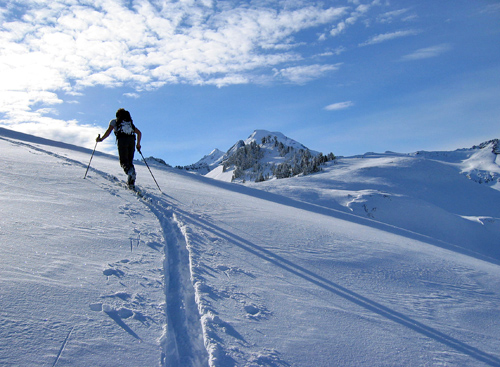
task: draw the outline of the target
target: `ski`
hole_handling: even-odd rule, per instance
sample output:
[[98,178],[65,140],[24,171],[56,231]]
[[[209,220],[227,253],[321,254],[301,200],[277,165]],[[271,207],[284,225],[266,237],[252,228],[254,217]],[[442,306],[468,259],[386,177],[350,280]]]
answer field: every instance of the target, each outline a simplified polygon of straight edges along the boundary
[[137,196],[143,199],[145,199],[145,193],[142,189],[135,185],[126,185],[126,186],[129,190],[134,192]]

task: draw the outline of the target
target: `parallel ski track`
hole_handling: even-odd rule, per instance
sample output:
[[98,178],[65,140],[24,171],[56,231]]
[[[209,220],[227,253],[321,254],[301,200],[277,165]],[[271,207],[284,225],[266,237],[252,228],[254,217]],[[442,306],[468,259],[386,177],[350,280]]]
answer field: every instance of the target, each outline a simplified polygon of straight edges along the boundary
[[166,318],[165,333],[161,340],[161,367],[203,367],[208,366],[208,353],[204,344],[203,334],[198,307],[195,300],[195,291],[191,279],[190,261],[186,241],[174,219],[174,209],[167,203],[155,195],[149,193],[141,187],[138,191],[129,190],[125,183],[113,176],[103,172],[95,171],[103,178],[130,191],[131,194],[135,194],[140,202],[147,206],[158,219],[163,233],[165,246],[164,250],[165,256],[163,264],[164,280],[164,289],[166,300],[165,312]]
[[[154,195],[148,193],[142,188],[137,192],[128,189],[125,183],[120,181],[114,176],[103,171],[90,167],[89,171],[93,172],[108,181],[129,191],[131,195],[136,195],[139,201],[148,207],[157,218],[162,229],[165,243],[164,275],[166,304],[165,310],[166,320],[165,332],[161,341],[161,367],[183,367],[187,366],[198,367],[208,366],[208,353],[204,345],[202,328],[195,298],[195,291],[191,281],[190,261],[185,239],[175,221],[172,206]],[[4,137],[0,138],[13,144],[25,147],[86,169],[88,165],[77,160],[69,158],[28,143]],[[71,329],[66,338],[52,366],[56,365],[73,329]],[[86,178],[91,180],[91,176]]]
[[165,245],[164,251],[165,255],[164,262],[164,288],[166,300],[165,314],[166,320],[165,333],[161,340],[161,367],[203,367],[208,366],[208,353],[204,344],[203,333],[197,304],[195,300],[195,291],[191,279],[190,261],[186,241],[174,219],[174,208],[160,198],[139,187],[137,191],[129,190],[125,183],[119,180],[115,176],[95,170],[101,176],[112,183],[120,186],[136,195],[139,201],[146,205],[157,218],[162,229]]
[[167,327],[165,337],[163,341],[162,366],[178,367],[190,366],[197,367],[208,366],[208,353],[204,345],[203,334],[198,306],[195,300],[195,291],[191,279],[191,272],[189,255],[186,240],[175,220],[173,208],[156,196],[148,194],[142,191],[140,197],[143,201],[157,217],[161,225],[165,241],[165,256],[164,265]]

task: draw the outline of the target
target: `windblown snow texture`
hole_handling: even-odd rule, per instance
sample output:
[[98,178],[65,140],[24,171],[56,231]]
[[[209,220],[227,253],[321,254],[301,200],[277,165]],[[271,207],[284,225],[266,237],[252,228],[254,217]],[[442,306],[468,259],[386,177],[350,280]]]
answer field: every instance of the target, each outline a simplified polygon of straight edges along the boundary
[[441,365],[466,366],[500,366],[500,258],[499,193],[496,182],[474,179],[488,172],[494,173],[499,164],[494,151],[477,148],[454,152],[422,152],[413,155],[389,153],[343,158],[327,165],[322,173],[244,186],[217,181],[161,165],[152,167],[164,194],[159,193],[145,166],[136,162],[140,195],[128,189],[116,157],[96,152],[87,179],[82,179],[91,151],[0,129],[1,171],[0,242],[0,365],[5,366],[404,366]]

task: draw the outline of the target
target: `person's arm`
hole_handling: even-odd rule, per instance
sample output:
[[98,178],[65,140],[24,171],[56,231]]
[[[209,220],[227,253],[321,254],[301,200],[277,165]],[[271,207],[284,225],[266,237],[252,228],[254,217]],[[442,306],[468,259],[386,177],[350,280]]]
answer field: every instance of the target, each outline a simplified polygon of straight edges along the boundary
[[142,134],[140,130],[136,128],[135,129],[134,131],[137,135],[137,142],[136,146],[138,151],[142,150],[141,149],[141,142]]
[[111,133],[113,130],[113,126],[109,126],[108,128],[102,137],[98,136],[96,139],[96,142],[101,142],[107,138]]

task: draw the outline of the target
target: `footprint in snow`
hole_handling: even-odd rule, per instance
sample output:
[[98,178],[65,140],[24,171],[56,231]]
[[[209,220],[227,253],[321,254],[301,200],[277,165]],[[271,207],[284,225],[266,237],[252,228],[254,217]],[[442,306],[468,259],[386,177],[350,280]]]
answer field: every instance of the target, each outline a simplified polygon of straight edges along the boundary
[[261,307],[254,305],[246,305],[245,304],[244,309],[247,314],[247,317],[254,320],[263,319],[267,317],[270,313],[265,307]]
[[118,277],[122,277],[125,273],[122,271],[118,269],[108,268],[103,271],[103,275],[108,276],[108,277],[113,275]]
[[254,316],[258,314],[261,311],[258,308],[252,305],[248,305],[244,307],[245,311],[249,314]]
[[105,313],[120,317],[120,318],[125,319],[132,317],[135,313],[131,310],[123,307],[118,309],[115,309],[112,305],[100,303],[95,303],[90,305],[90,309],[93,311],[97,312],[101,312],[101,311]]
[[233,275],[238,275],[242,274],[247,276],[251,278],[256,278],[256,276],[249,272],[242,269],[238,267],[231,267],[224,265],[218,265],[216,268],[220,271],[224,272],[227,277],[231,277]]
[[90,304],[89,306],[91,310],[97,312],[101,312],[103,307],[102,303],[92,303],[94,304]]
[[132,298],[132,295],[126,292],[117,292],[111,295],[103,296],[100,298],[118,298],[124,300],[122,301],[127,301]]
[[122,319],[127,319],[133,316],[134,314],[134,312],[130,309],[122,307],[116,310],[116,314]]

